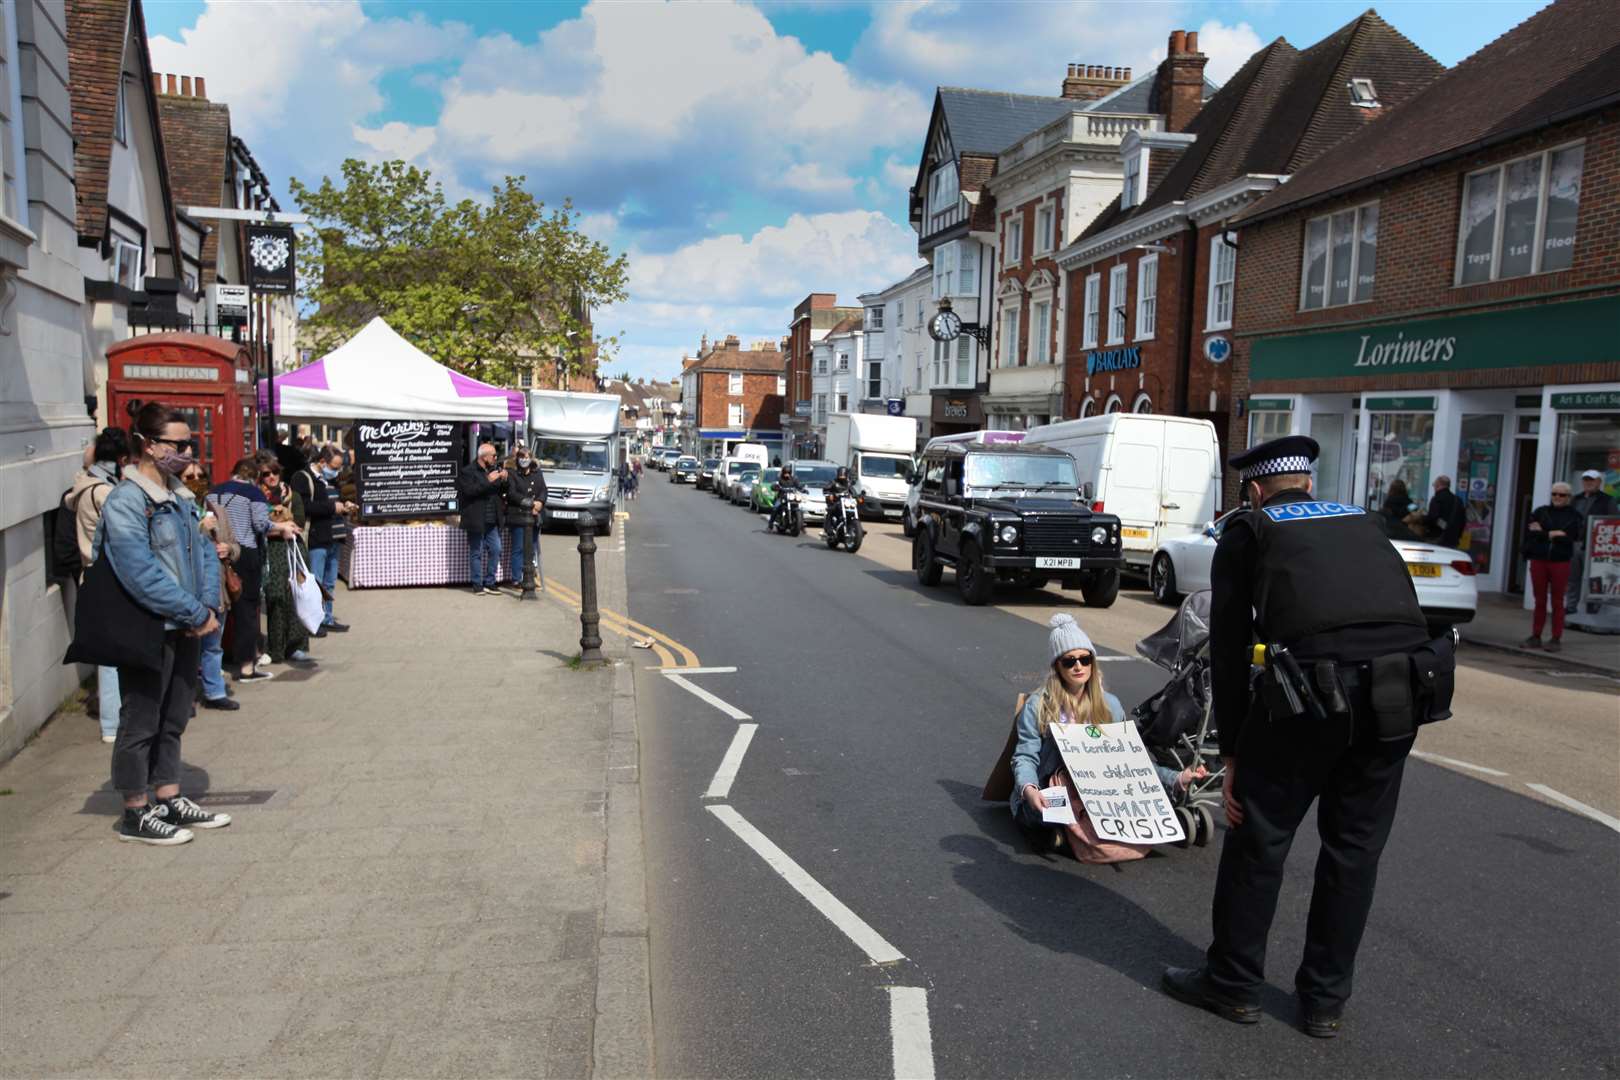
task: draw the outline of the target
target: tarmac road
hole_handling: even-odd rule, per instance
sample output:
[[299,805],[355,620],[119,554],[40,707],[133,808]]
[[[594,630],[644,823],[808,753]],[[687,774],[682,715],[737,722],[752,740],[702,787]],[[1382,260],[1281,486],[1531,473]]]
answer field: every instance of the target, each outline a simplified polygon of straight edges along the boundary
[[[981,802],[978,793],[1005,737],[1015,695],[1038,684],[1045,661],[1045,629],[1002,607],[965,608],[949,586],[926,590],[886,560],[879,535],[857,556],[827,551],[814,531],[794,540],[764,533],[761,520],[651,473],[626,525],[630,612],[727,672],[682,676],[711,701],[644,665],[638,674],[658,1065],[662,1076],[891,1076],[929,1058],[937,1075],[1524,1076],[1613,1074],[1618,1053],[1620,833],[1481,776],[1412,760],[1361,959],[1346,1035],[1321,1044],[1294,1030],[1291,992],[1317,844],[1308,827],[1298,835],[1274,930],[1266,1022],[1244,1029],[1173,1003],[1156,990],[1163,964],[1196,962],[1205,943],[1217,847],[1180,849],[1114,870],[1031,853],[1002,805]],[[723,815],[737,815],[843,906],[848,917],[818,910]],[[1130,658],[1101,665],[1108,685],[1130,708],[1164,681],[1157,668]],[[1609,707],[1586,691],[1536,687],[1540,708],[1519,718],[1530,735],[1559,714]],[[892,1020],[890,986],[925,990],[929,1027],[919,1051],[916,1024]],[[727,792],[706,798],[742,724],[758,724]],[[861,926],[902,957],[876,965]],[[1122,647],[1116,618],[1112,632],[1093,631],[1105,655]],[[1102,625],[1112,614],[1076,609],[1082,625]]]

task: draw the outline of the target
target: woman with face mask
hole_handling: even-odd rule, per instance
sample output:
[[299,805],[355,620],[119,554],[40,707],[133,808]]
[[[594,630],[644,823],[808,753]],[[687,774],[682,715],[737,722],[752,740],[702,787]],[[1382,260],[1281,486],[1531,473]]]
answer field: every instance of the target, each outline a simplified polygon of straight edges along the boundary
[[158,845],[184,844],[193,838],[195,829],[229,825],[229,815],[209,813],[180,793],[181,738],[191,714],[197,686],[201,639],[216,630],[220,621],[220,582],[217,553],[198,527],[194,498],[179,477],[194,460],[194,441],[181,413],[154,401],[143,406],[134,417],[132,450],[136,460],[104,504],[94,546],[137,605],[163,620],[162,669],[120,667],[121,715],[112,755],[111,784],[122,793],[125,807],[119,830],[121,840]]
[[536,587],[542,590],[538,536],[540,515],[547,496],[546,484],[537,463],[526,446],[519,444],[509,463],[506,493],[507,511],[506,516],[511,535],[511,586],[520,590],[529,558],[534,560]]

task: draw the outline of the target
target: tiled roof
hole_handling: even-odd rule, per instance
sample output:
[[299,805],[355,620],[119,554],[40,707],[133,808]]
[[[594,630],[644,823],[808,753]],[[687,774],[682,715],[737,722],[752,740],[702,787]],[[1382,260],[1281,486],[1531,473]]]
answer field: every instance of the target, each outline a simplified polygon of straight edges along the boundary
[[[222,201],[231,138],[229,106],[200,98],[162,95],[158,101],[172,190],[180,206],[218,206]],[[219,236],[217,226],[205,233],[201,256],[203,285],[216,281]]]
[[[1208,192],[1247,174],[1289,175],[1329,148],[1381,119],[1432,83],[1445,69],[1371,10],[1302,53],[1280,37],[1257,52],[1204,106],[1184,131],[1197,137],[1138,207],[1122,212],[1117,199],[1092,222],[1082,237],[1097,236],[1129,219]],[[1372,77],[1383,108],[1365,109],[1350,104],[1348,85],[1352,77]]]
[[850,315],[842,319],[829,329],[827,333],[829,337],[838,334],[842,334],[862,329],[864,325],[864,313],[860,315]]
[[785,370],[787,355],[779,350],[749,350],[716,348],[692,366],[701,371],[743,371],[779,373]]
[[967,153],[998,154],[1018,139],[1060,116],[1081,108],[1088,103],[1059,97],[1050,97],[941,86],[937,93],[954,148],[958,154]]
[[66,0],[66,34],[69,50],[69,84],[74,142],[77,225],[80,236],[101,239],[106,229],[109,173],[119,83],[130,8],[129,0]]
[[[1158,66],[1147,73],[1111,94],[1092,103],[1076,103],[1083,105],[1086,111],[1106,113],[1146,115],[1164,112],[1159,103],[1158,86]],[[1205,77],[1202,100],[1207,101],[1220,89],[1220,85]]]
[[[1543,124],[1580,115],[1620,100],[1620,23],[1611,0],[1558,0],[1438,78],[1428,88],[1376,125],[1329,148],[1274,193],[1256,203],[1243,217],[1247,220],[1265,217],[1380,179],[1459,156],[1507,140]],[[1376,72],[1371,75],[1381,99],[1385,98],[1384,79]]]

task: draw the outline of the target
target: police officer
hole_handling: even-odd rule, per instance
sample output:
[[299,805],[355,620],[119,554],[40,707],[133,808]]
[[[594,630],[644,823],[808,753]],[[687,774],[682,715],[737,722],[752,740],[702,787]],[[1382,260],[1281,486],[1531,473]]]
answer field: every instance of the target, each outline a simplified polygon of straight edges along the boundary
[[[1269,928],[1275,912],[1285,859],[1297,827],[1315,799],[1321,840],[1303,958],[1295,978],[1302,1027],[1310,1036],[1335,1037],[1351,987],[1354,960],[1370,909],[1380,854],[1393,823],[1403,767],[1420,719],[1449,715],[1450,637],[1432,643],[1406,567],[1375,521],[1362,508],[1313,499],[1310,472],[1320,448],[1310,437],[1288,436],[1252,448],[1229,461],[1240,473],[1251,510],[1228,521],[1213,556],[1210,632],[1214,713],[1225,770],[1223,796],[1228,825],[1212,904],[1214,937],[1203,968],[1167,968],[1161,984],[1170,996],[1238,1023],[1256,1023]],[[1414,692],[1414,653],[1431,676],[1440,670],[1444,694]],[[1265,667],[1251,701],[1251,660],[1255,641],[1269,646]]]

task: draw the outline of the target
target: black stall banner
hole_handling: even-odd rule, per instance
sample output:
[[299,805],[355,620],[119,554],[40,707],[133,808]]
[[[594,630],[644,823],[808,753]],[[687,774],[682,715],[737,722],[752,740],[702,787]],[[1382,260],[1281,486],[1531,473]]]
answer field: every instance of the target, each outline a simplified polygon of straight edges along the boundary
[[460,422],[378,420],[355,423],[356,445],[357,494],[362,520],[373,520],[445,516],[458,513],[457,474],[465,452],[465,428]]
[[294,294],[296,290],[295,237],[293,227],[272,225],[249,225],[244,228],[248,254],[247,283],[255,291],[268,294]]

